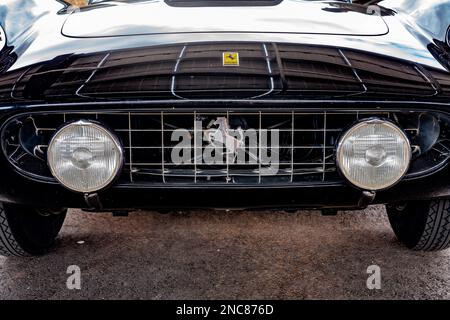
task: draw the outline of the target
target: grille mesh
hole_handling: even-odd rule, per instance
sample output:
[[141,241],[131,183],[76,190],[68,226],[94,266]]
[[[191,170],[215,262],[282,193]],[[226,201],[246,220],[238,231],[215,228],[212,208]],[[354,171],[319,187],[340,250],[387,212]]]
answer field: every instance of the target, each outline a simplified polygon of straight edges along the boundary
[[[209,111],[200,109],[196,111],[142,111],[47,113],[25,116],[8,125],[5,133],[6,139],[4,148],[11,162],[27,171],[43,177],[51,178],[46,165],[46,150],[51,137],[59,126],[67,122],[81,119],[98,121],[104,124],[116,133],[122,142],[125,153],[125,164],[119,183],[150,184],[263,184],[268,183],[279,184],[302,183],[310,184],[337,181],[341,181],[336,169],[334,156],[336,143],[343,130],[359,119],[378,117],[398,120],[399,116],[386,111],[369,112],[363,111],[326,111],[308,112],[293,110],[275,112],[271,110],[245,111]],[[240,128],[248,132],[241,156],[236,149],[231,151],[224,146],[216,150],[224,155],[221,161],[214,163],[206,161],[205,151],[212,146],[212,141],[204,138],[206,133],[219,127],[213,123],[219,119],[227,121],[226,133]],[[181,128],[188,145],[182,150],[189,155],[184,162],[173,162],[172,152],[179,152],[181,135],[173,137],[173,133]],[[405,128],[407,133],[412,137],[417,133],[417,128]],[[271,132],[275,132],[278,136],[276,144]],[[252,137],[257,141],[256,145],[249,144]],[[267,137],[268,144],[261,143]]]
[[[413,153],[413,160],[406,178],[415,178],[433,173],[445,167],[450,156],[450,150],[448,126],[441,116],[423,112],[364,111],[340,110],[280,110],[268,109],[250,110],[210,109],[200,108],[195,110],[138,110],[110,111],[102,110],[94,111],[48,112],[20,115],[7,122],[2,132],[2,145],[5,156],[13,166],[24,174],[41,180],[54,181],[47,166],[47,147],[51,138],[58,128],[69,121],[82,120],[98,121],[112,130],[119,138],[124,148],[125,164],[118,182],[123,185],[262,185],[309,185],[343,182],[336,169],[334,156],[336,144],[342,132],[359,120],[375,117],[389,119],[399,125],[410,139]],[[249,133],[244,140],[243,152],[221,146],[214,151],[223,157],[216,163],[208,162],[205,151],[212,147],[213,140],[204,138],[209,133],[218,131],[227,133],[241,129]],[[173,152],[178,152],[182,149],[190,156],[181,162],[174,161]],[[440,121],[440,132],[429,132],[429,122]],[[186,137],[187,144],[179,145],[181,136]],[[277,132],[278,140],[271,136],[271,130]],[[182,135],[172,136],[178,130],[182,128]],[[436,140],[432,146],[428,144],[431,138]],[[266,135],[268,144],[261,143]],[[226,124],[221,131],[220,126],[225,120]],[[251,140],[258,142],[252,146]]]

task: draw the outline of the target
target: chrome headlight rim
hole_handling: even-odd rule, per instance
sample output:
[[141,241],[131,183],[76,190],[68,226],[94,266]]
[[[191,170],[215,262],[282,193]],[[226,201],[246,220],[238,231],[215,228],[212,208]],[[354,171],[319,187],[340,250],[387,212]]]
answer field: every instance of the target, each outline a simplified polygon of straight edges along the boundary
[[[79,193],[86,194],[90,194],[99,192],[109,188],[118,180],[123,169],[125,162],[125,154],[124,150],[123,145],[116,134],[106,125],[100,122],[89,119],[79,119],[71,121],[65,122],[64,124],[57,128],[51,137],[48,145],[47,154],[47,165],[53,178],[62,186],[68,190]],[[54,144],[55,140],[59,133],[73,125],[91,125],[104,133],[111,139],[118,151],[119,155],[119,161],[116,169],[113,175],[105,182],[101,188],[89,190],[78,190],[70,187],[65,184],[58,176],[53,167],[50,163],[48,155],[50,151]]]
[[[381,191],[392,188],[402,180],[408,172],[411,165],[412,155],[411,144],[410,140],[404,131],[395,123],[392,120],[384,118],[366,118],[358,121],[349,126],[344,132],[337,140],[336,149],[336,167],[339,174],[352,186],[360,190],[365,191]],[[368,188],[362,184],[356,183],[349,178],[342,169],[343,167],[340,155],[342,148],[343,141],[355,130],[365,125],[374,124],[385,124],[392,128],[400,134],[406,143],[407,147],[407,155],[408,159],[407,164],[403,170],[402,174],[393,182],[387,185],[385,185],[379,188]]]
[[445,41],[448,47],[449,46],[450,48],[450,25],[447,29],[445,37]]

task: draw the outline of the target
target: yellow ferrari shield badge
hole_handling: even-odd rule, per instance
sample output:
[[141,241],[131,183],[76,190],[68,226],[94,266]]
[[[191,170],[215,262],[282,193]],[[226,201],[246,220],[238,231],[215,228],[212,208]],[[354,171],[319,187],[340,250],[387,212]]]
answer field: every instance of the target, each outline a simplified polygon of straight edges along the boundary
[[226,66],[239,66],[239,53],[235,52],[223,52],[223,65]]

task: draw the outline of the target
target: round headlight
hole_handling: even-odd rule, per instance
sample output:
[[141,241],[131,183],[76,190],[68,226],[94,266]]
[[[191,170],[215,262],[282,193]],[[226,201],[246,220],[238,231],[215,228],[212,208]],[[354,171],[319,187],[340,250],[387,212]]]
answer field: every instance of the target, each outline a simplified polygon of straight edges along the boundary
[[49,145],[47,153],[49,167],[54,177],[63,185],[69,189],[79,192],[88,193],[100,190],[108,186],[115,178],[121,169],[123,161],[123,155],[121,146],[116,137],[106,129],[100,125],[87,121],[81,120],[66,125],[56,132]]
[[398,182],[404,175],[408,169],[411,157],[411,147],[408,139],[402,130],[390,122],[378,119],[370,119],[358,123],[347,131],[341,138],[338,144],[337,153],[337,164],[341,172],[350,183],[362,189],[374,191],[387,188]]

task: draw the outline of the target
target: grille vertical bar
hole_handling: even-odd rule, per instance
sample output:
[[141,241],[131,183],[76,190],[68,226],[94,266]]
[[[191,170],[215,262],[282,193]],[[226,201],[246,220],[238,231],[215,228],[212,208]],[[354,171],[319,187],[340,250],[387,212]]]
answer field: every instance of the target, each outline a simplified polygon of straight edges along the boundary
[[327,129],[327,113],[326,110],[323,114],[323,123],[324,121],[323,130],[323,164],[322,177],[322,181],[325,181],[326,165],[326,145],[327,141],[326,137]]
[[292,111],[291,118],[291,176],[290,181],[292,184],[294,177],[294,146],[295,128],[295,113],[296,112]]
[[[262,169],[261,162],[262,160],[261,149],[259,146],[258,151],[258,167],[259,165],[258,172],[258,183],[260,184],[262,180],[261,173]],[[261,135],[262,125],[262,114],[260,110],[259,112],[259,130],[258,128],[259,141],[261,141],[262,133]]]
[[133,153],[132,132],[131,117],[131,112],[128,112],[128,131],[129,149],[129,171],[130,181],[133,182],[133,159],[132,161]]
[[194,126],[193,124],[194,132],[193,134],[194,138],[194,183],[197,183],[197,168],[198,152],[198,148],[199,146],[197,145],[198,137],[198,132],[199,128],[197,126],[197,115],[196,111],[194,111],[193,116]]
[[[226,183],[228,183],[230,182],[229,161],[229,152],[228,147],[229,146],[225,145],[226,167]],[[226,117],[228,125],[230,124],[230,119],[229,112],[227,109],[226,116]],[[226,133],[229,134],[229,128],[226,128]]]
[[165,176],[165,152],[164,133],[164,113],[165,112],[161,111],[161,156],[162,160],[161,163],[162,175],[162,179],[163,183],[166,183]]

